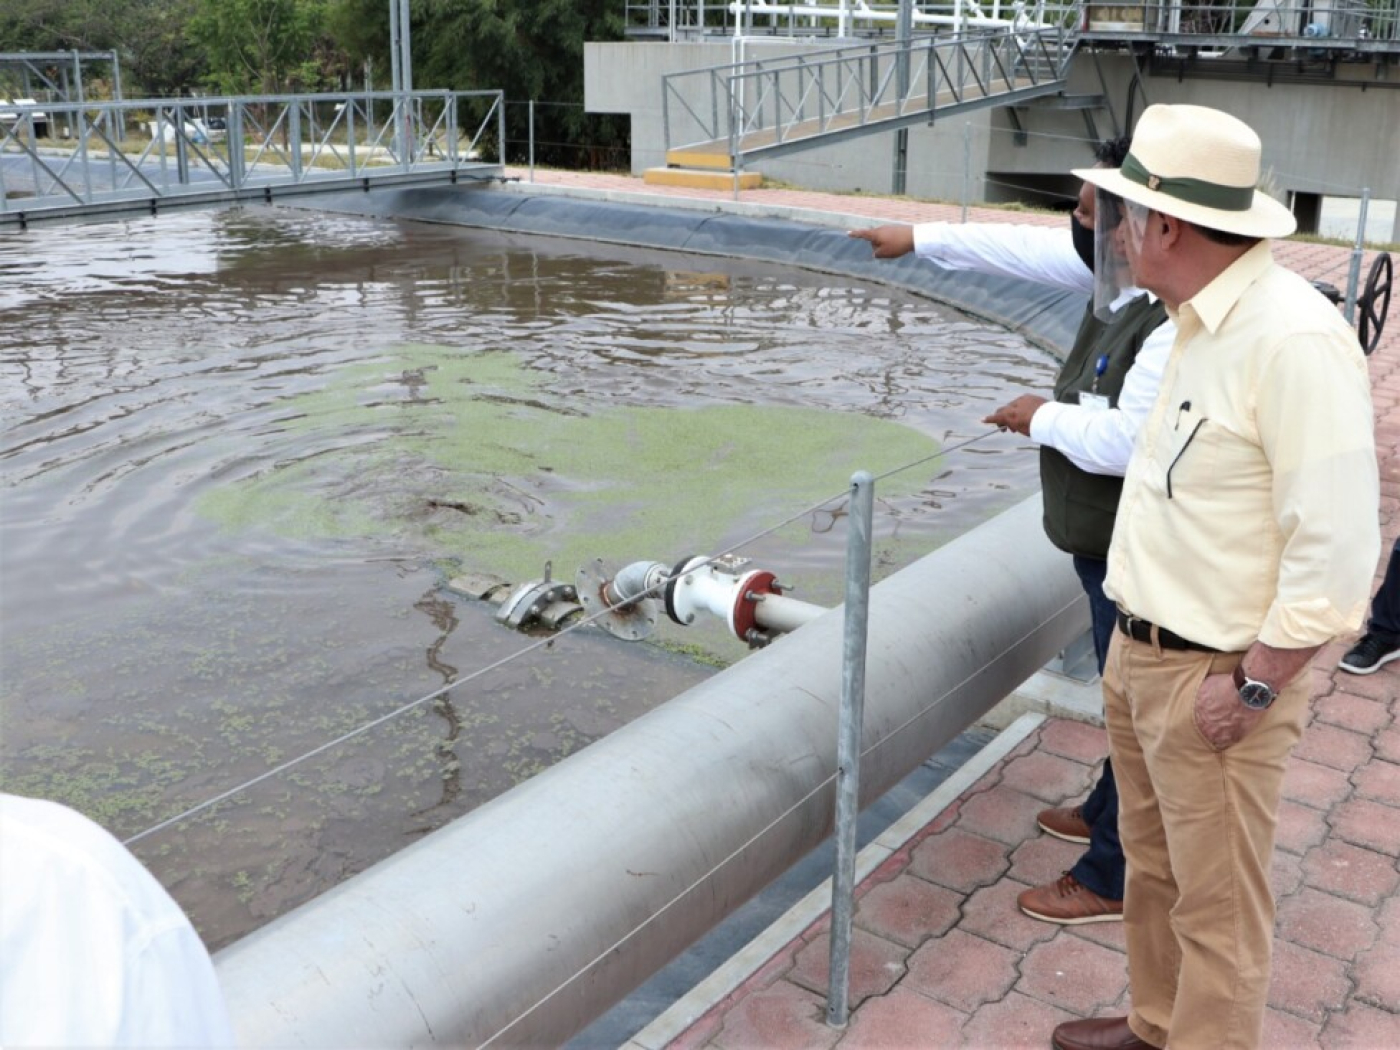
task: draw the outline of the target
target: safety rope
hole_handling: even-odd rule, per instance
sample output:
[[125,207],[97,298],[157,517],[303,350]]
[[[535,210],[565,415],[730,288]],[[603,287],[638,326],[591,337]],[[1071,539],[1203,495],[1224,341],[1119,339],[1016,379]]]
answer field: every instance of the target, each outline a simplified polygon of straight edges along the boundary
[[[686,886],[616,941],[581,966],[549,992],[479,1045],[489,1046],[597,965],[616,955],[628,941],[659,919],[746,850],[817,795],[835,783],[838,773],[834,771],[808,792]],[[933,699],[885,736],[881,741],[862,750],[861,755],[862,763],[877,747],[886,745],[916,722],[930,713],[947,698],[955,694],[991,668],[993,661],[987,661]],[[1074,598],[1056,610],[1053,616],[1062,615],[1078,603],[1081,598]],[[1007,648],[1014,648],[1030,639],[1034,629],[1029,629]]]
[[[232,797],[428,703],[455,688],[469,683],[539,649],[551,646],[558,640],[610,614],[613,610],[605,608],[591,615],[577,619],[555,634],[532,643],[492,663],[463,676],[459,676],[419,698],[404,704],[304,753],[122,840],[128,847],[162,830],[186,820]],[[690,566],[691,571],[713,563],[778,531],[798,520],[848,495],[849,487],[815,503],[705,559]],[[874,478],[878,481],[915,468],[939,457],[966,447],[1000,431],[994,429],[887,471]],[[637,596],[636,600],[661,590],[676,577],[668,576]]]

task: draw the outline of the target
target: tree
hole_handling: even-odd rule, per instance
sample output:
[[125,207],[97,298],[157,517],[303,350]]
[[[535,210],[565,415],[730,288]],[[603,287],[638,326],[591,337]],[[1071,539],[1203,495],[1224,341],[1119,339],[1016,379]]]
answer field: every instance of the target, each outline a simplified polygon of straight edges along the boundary
[[[587,115],[583,110],[583,42],[621,38],[623,27],[622,5],[615,0],[417,0],[411,8],[414,84],[456,90],[502,89],[507,99],[507,137],[515,157],[522,156],[527,135],[528,100],[540,102],[535,115],[536,158],[542,162],[574,167],[626,166],[627,125],[625,118]],[[376,68],[389,69],[389,0],[333,0],[328,24],[338,44],[356,59],[373,58]]]
[[118,52],[125,97],[180,94],[199,83],[206,69],[201,51],[186,33],[186,27],[195,10],[196,0],[7,0],[0,8],[0,40],[6,41],[6,50],[40,52],[69,50]]
[[190,35],[209,53],[209,72],[205,80],[216,90],[228,94],[270,94],[316,90],[325,78],[322,66],[315,58],[317,45],[321,42],[325,20],[325,0],[197,0],[199,10],[189,24]]

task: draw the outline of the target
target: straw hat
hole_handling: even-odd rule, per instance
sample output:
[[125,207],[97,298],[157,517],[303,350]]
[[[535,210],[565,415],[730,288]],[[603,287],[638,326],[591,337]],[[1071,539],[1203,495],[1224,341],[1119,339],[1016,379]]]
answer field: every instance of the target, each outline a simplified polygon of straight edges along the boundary
[[1093,168],[1073,171],[1076,176],[1130,201],[1207,228],[1254,237],[1284,237],[1296,231],[1296,219],[1283,204],[1255,188],[1260,178],[1261,140],[1249,126],[1222,111],[1199,106],[1157,104],[1144,110],[1133,135],[1132,147],[1120,169]]

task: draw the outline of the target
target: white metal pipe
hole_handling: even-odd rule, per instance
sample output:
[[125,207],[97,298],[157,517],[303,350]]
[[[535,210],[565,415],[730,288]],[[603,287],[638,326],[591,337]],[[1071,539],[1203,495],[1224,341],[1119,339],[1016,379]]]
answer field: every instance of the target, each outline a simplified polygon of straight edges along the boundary
[[[834,610],[219,953],[215,961],[242,1046],[539,1046],[561,1044],[823,840],[832,828],[836,727],[841,682],[842,616]],[[861,787],[863,806],[876,799],[1033,673],[1086,628],[1087,607],[1069,560],[1045,540],[1036,496],[878,584],[871,591]]]

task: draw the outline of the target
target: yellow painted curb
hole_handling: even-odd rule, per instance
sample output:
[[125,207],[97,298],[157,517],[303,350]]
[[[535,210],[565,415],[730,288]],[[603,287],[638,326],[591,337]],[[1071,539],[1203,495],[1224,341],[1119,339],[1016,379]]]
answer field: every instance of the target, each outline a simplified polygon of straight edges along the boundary
[[[694,189],[731,190],[736,183],[733,171],[712,171],[681,168],[648,168],[644,173],[643,179],[646,184],[653,185],[675,186]],[[738,189],[747,190],[759,188],[762,184],[762,175],[757,172],[745,172],[738,176]]]

